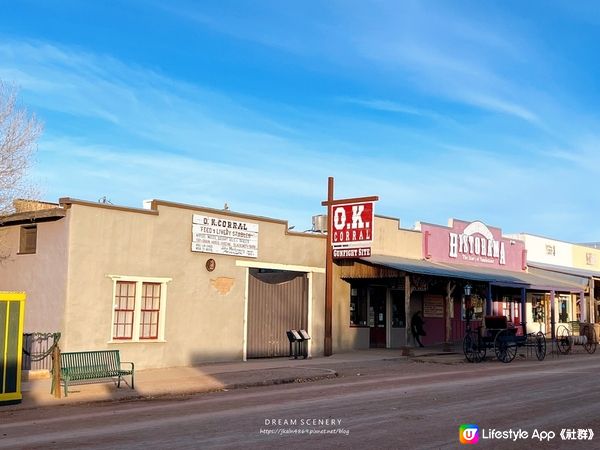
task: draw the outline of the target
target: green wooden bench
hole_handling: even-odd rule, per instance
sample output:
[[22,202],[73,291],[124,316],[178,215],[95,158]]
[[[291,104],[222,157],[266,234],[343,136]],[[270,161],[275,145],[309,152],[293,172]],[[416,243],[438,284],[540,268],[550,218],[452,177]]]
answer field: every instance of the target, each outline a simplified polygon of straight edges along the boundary
[[[131,388],[134,388],[134,362],[121,362],[119,350],[103,350],[101,351],[69,352],[61,353],[61,369],[60,378],[64,386],[65,398],[68,394],[68,386],[71,381],[92,380],[107,378],[117,378],[117,387],[120,387],[121,378],[127,375],[131,376]],[[130,364],[131,369],[122,369],[121,364]],[[51,393],[54,393],[54,377],[52,377],[52,382]]]

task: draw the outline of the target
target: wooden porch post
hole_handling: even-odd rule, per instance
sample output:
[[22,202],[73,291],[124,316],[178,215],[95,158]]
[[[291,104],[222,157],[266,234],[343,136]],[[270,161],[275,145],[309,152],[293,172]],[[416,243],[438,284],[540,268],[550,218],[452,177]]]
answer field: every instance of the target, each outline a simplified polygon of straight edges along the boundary
[[590,324],[591,323],[595,323],[596,318],[595,317],[596,312],[595,303],[595,280],[592,276],[590,279],[589,286],[589,292],[590,290],[589,299],[589,315],[588,315]]
[[451,313],[453,305],[452,299],[452,295],[456,287],[456,283],[451,280],[449,280],[446,287],[446,292],[444,313],[445,319],[445,340],[443,348],[443,351],[449,352],[453,350],[451,340]]
[[488,287],[486,299],[486,314],[489,315],[494,315],[495,313],[493,308],[492,289],[492,284],[488,282]]
[[555,292],[553,289],[550,294],[551,310],[551,338],[555,340]]
[[402,356],[411,356],[411,349],[409,343],[410,338],[411,315],[410,301],[412,289],[409,274],[405,274],[405,300],[404,298],[405,306],[405,344],[402,350]]
[[527,335],[527,320],[526,316],[527,308],[527,300],[526,289],[522,287],[521,292],[521,323],[523,331],[523,335]]

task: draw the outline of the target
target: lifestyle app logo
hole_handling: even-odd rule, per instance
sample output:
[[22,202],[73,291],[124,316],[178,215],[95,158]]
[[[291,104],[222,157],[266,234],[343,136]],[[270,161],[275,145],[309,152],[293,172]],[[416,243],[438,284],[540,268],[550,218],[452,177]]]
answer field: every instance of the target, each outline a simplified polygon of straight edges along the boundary
[[479,429],[477,425],[471,424],[462,424],[459,428],[459,438],[461,444],[474,444],[478,443],[479,439]]

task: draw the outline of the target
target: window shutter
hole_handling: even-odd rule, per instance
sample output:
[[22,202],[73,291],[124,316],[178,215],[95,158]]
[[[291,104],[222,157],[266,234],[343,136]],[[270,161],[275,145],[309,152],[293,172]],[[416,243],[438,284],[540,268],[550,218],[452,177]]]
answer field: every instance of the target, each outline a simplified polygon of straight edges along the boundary
[[37,226],[30,226],[26,227],[22,227],[20,235],[20,246],[19,253],[26,254],[31,254],[36,253],[37,241]]

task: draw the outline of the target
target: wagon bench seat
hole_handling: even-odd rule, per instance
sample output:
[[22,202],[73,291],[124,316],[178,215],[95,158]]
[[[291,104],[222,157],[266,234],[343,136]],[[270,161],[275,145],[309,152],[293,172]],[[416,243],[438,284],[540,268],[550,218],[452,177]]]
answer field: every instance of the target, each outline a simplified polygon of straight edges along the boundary
[[[68,395],[68,386],[71,381],[92,380],[97,380],[105,378],[117,378],[117,387],[120,387],[121,378],[128,375],[131,377],[131,388],[134,388],[134,362],[121,362],[119,350],[103,350],[101,351],[65,352],[60,355],[61,364],[60,373],[60,378],[64,386],[65,397]],[[121,366],[127,363],[131,367],[124,370]],[[52,382],[51,393],[54,393],[54,376]]]

